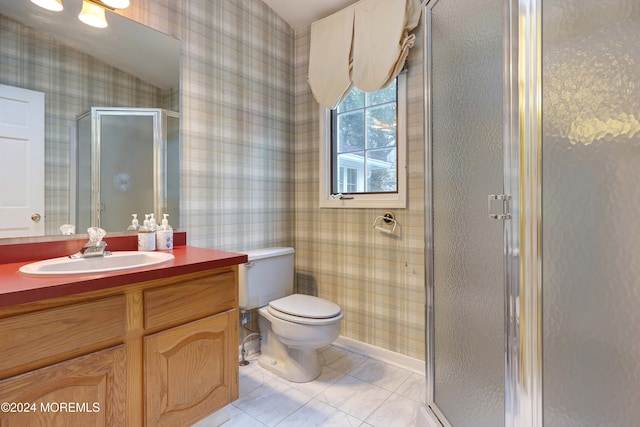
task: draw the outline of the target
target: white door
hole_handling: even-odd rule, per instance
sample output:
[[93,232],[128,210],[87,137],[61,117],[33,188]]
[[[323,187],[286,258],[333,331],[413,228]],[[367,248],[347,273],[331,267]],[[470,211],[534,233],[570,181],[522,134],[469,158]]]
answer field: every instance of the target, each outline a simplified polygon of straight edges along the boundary
[[44,93],[4,85],[0,85],[0,238],[44,235],[45,220],[44,215]]

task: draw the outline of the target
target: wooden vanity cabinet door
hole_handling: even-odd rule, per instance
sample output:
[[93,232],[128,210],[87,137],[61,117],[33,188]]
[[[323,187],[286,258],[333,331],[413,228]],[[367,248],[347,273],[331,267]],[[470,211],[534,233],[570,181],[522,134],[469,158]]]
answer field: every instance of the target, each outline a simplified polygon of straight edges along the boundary
[[150,289],[144,291],[144,326],[146,330],[161,328],[165,329],[229,310],[237,307],[236,272],[229,268],[205,272],[205,274],[198,278],[178,279],[169,285]]
[[126,331],[127,319],[126,299],[124,295],[114,295],[106,297],[37,311],[29,313],[0,318],[0,378],[5,378],[41,367],[47,366],[120,343]]
[[0,381],[0,402],[8,402],[13,405],[16,412],[5,411],[12,407],[4,407],[0,414],[0,425],[4,427],[43,426],[53,427],[120,426],[126,425],[125,417],[126,381],[125,359],[126,353],[124,344],[69,360]]
[[227,405],[238,397],[237,330],[237,312],[235,309],[195,321],[148,336],[144,338],[145,381],[145,413],[147,426],[181,426],[190,425]]

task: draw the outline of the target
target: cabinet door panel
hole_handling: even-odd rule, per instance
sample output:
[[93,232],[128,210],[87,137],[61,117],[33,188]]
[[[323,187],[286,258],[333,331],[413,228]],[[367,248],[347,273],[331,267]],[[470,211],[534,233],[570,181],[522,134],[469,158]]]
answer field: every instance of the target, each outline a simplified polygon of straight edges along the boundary
[[[0,425],[4,427],[44,426],[51,427],[119,426],[125,424],[125,395],[126,383],[125,360],[125,345],[112,348],[90,354],[0,381],[0,402],[9,402],[15,405],[15,412],[0,411]],[[30,412],[21,412],[27,407]]]
[[144,349],[145,354],[146,414],[146,425],[151,426],[180,426],[192,423],[221,408],[237,397],[237,350],[236,309],[218,315],[209,317],[145,337]]

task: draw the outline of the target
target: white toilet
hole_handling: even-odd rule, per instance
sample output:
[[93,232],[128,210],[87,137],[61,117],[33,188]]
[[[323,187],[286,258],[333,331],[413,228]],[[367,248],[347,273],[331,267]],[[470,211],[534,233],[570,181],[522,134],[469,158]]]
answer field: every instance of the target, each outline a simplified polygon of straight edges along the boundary
[[246,310],[259,308],[259,325],[261,333],[261,355],[257,361],[261,366],[282,378],[295,382],[306,382],[316,379],[320,374],[320,364],[318,359],[317,350],[331,343],[339,336],[341,320],[343,316],[341,309],[337,304],[321,298],[300,294],[293,294],[294,274],[294,249],[286,247],[270,248],[248,251],[248,263],[239,266],[239,307]]

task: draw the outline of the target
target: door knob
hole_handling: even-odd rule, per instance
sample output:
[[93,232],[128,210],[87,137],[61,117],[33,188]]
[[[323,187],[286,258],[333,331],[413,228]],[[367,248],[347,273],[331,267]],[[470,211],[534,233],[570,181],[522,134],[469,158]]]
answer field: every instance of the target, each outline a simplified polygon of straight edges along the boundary
[[32,221],[37,222],[39,222],[41,219],[41,215],[38,213],[34,213],[31,217]]

